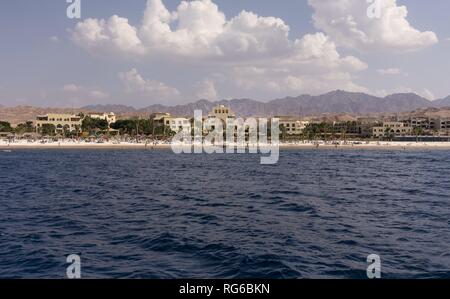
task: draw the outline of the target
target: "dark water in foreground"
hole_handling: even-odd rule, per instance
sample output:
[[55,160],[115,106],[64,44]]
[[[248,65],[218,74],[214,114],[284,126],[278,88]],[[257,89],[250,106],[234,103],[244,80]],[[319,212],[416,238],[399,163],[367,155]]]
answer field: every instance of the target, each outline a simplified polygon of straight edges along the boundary
[[64,278],[67,265],[65,257],[71,253],[81,254],[82,274],[85,278],[359,278],[366,278],[366,257],[374,252],[382,257],[382,274],[384,278],[450,278],[450,151],[385,151],[315,150],[283,151],[278,166],[261,166],[258,155],[174,155],[170,151],[82,150],[17,150],[10,153],[0,152],[0,278]]

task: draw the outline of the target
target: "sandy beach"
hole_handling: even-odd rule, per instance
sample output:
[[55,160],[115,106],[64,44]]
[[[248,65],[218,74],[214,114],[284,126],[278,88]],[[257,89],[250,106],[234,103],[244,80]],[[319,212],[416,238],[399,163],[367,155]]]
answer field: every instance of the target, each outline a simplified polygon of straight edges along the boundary
[[[103,142],[101,143],[78,141],[65,140],[49,142],[43,142],[37,141],[31,142],[23,140],[12,142],[0,141],[0,150],[23,149],[168,149],[171,147],[169,143],[160,143],[112,142]],[[314,143],[309,142],[287,143],[281,143],[279,148],[286,149],[397,149],[401,150],[410,149],[446,149],[450,150],[450,142],[389,142],[385,141],[379,142],[375,141],[365,142],[342,142],[335,144],[322,142]]]

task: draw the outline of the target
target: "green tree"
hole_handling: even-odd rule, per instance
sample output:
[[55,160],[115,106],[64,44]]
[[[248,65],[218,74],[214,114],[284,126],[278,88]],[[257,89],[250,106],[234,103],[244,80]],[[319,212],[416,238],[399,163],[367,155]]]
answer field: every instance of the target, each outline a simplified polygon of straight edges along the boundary
[[52,124],[43,124],[39,131],[42,135],[53,136],[55,135],[56,127]]
[[330,124],[325,122],[321,122],[318,126],[319,133],[322,135],[322,139],[325,140],[327,140],[327,137],[329,134],[332,135],[334,131],[333,127],[334,126]]
[[119,120],[112,124],[111,127],[116,130],[119,130],[120,134],[125,134],[134,135],[136,132],[136,121],[134,120],[129,119],[125,120]]
[[33,122],[29,121],[25,122],[27,123],[22,123],[16,126],[15,132],[19,134],[32,133],[36,130],[35,129],[33,125]]
[[315,140],[319,131],[319,127],[318,124],[317,124],[312,123],[308,124],[304,130],[304,134],[307,138],[309,140]]
[[384,134],[386,139],[388,140],[392,140],[393,136],[393,134],[391,128],[387,127],[386,126]]
[[69,137],[71,132],[70,127],[69,125],[64,125],[63,128],[63,136],[65,137]]
[[155,128],[154,127],[153,133],[154,131],[154,135],[161,136],[165,137],[170,136],[170,135],[172,131],[170,127],[168,126],[159,126]]
[[81,130],[81,126],[79,125],[75,125],[75,131],[74,131],[76,134],[77,136],[79,134]]
[[141,119],[138,121],[139,133],[142,134],[148,135],[152,134],[152,122],[149,120],[151,119]]
[[12,132],[13,130],[13,128],[12,128],[10,123],[8,122],[0,121],[0,132]]
[[134,123],[135,131],[134,133],[138,135],[148,135],[152,134],[152,123],[150,119],[145,119],[136,118],[134,119],[128,120],[131,121]]
[[424,130],[423,129],[419,127],[415,127],[413,130],[414,134],[416,137],[416,142],[419,142],[419,136],[422,136],[424,134]]
[[92,118],[88,116],[87,116],[83,119],[82,124],[82,129],[84,132],[95,133],[101,131],[107,131],[109,127],[107,120]]

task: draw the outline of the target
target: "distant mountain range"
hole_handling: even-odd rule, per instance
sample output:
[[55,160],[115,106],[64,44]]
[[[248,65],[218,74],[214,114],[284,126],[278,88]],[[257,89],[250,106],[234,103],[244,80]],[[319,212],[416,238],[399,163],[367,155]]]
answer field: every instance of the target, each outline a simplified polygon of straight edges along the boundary
[[439,100],[433,101],[434,106],[439,108],[444,107],[450,107],[450,96],[447,97]]
[[373,96],[363,93],[355,93],[338,90],[318,96],[304,95],[296,97],[289,97],[278,99],[265,103],[249,99],[243,99],[225,100],[214,102],[203,100],[188,104],[175,106],[153,105],[140,109],[136,109],[132,107],[120,105],[93,105],[84,107],[81,109],[97,112],[101,112],[106,111],[121,114],[149,114],[155,112],[166,112],[175,115],[193,115],[194,110],[203,110],[204,113],[210,112],[215,105],[225,105],[229,107],[237,114],[242,117],[255,116],[262,116],[287,115],[298,116],[317,115],[327,113],[345,113],[363,115],[378,113],[385,113],[406,112],[415,110],[419,108],[438,107],[450,106],[450,96],[444,99],[434,101],[430,101],[413,93],[394,94],[383,98]]
[[201,110],[206,114],[212,110],[215,105],[225,105],[229,107],[240,117],[257,116],[319,116],[325,114],[337,114],[362,115],[409,112],[425,108],[437,108],[450,107],[450,96],[436,101],[430,101],[413,93],[392,94],[383,98],[361,93],[347,92],[339,90],[317,96],[304,95],[273,100],[265,103],[249,99],[243,99],[225,100],[214,102],[203,100],[188,104],[175,106],[153,105],[140,109],[124,105],[91,105],[76,109],[45,108],[28,106],[8,107],[0,106],[0,120],[9,121],[14,124],[34,119],[37,114],[43,114],[53,112],[75,113],[80,112],[113,112],[123,117],[136,116],[146,116],[155,112],[166,112],[178,116],[192,116],[195,110]]

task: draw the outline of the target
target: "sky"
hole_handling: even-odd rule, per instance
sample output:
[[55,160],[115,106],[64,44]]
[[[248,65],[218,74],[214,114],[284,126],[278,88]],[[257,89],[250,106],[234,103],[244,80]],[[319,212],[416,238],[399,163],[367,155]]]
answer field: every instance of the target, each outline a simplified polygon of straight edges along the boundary
[[0,105],[9,106],[24,105],[62,107],[80,107],[93,104],[123,104],[140,108],[153,104],[176,105],[203,99],[214,101],[223,99],[250,98],[261,101],[304,94],[321,94],[337,89],[367,93],[382,97],[393,93],[414,92],[431,100],[447,97],[450,93],[450,17],[450,1],[445,0],[212,0],[179,1],[175,0],[80,0],[81,19],[67,17],[67,0],[2,0],[0,6]]

